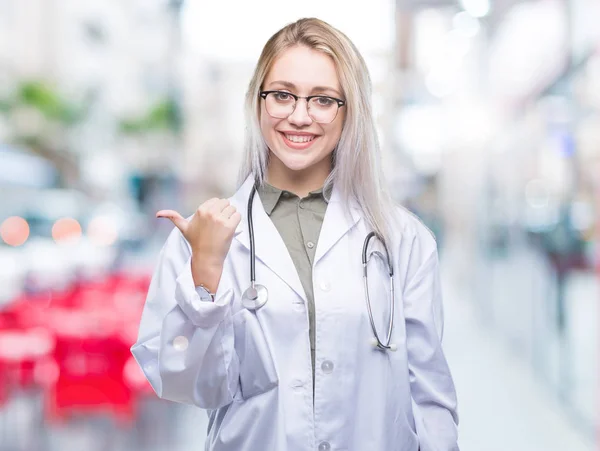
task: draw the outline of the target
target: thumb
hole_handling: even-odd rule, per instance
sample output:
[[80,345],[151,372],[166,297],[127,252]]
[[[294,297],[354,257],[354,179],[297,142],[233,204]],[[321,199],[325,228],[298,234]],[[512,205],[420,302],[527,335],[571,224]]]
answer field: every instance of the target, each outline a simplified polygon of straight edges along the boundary
[[187,229],[188,221],[177,212],[173,210],[161,210],[156,213],[156,218],[166,218],[172,221],[175,226],[184,234]]

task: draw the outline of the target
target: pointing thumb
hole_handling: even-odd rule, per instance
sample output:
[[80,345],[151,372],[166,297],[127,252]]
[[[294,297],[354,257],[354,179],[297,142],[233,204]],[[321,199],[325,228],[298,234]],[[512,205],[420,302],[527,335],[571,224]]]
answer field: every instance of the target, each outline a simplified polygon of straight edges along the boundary
[[156,213],[156,218],[166,218],[172,221],[175,226],[184,234],[188,225],[188,221],[177,212],[173,210],[161,210]]

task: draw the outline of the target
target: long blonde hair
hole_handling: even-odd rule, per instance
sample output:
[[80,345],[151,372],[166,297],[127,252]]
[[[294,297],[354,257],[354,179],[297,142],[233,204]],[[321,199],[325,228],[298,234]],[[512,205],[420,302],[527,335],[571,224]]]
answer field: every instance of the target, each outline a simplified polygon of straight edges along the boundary
[[259,123],[260,105],[260,92],[263,83],[274,61],[287,49],[299,45],[322,52],[331,57],[334,62],[346,101],[346,115],[341,136],[332,156],[332,170],[325,182],[325,193],[333,183],[339,191],[347,209],[351,198],[357,202],[371,228],[385,239],[389,238],[392,218],[395,209],[385,183],[381,163],[381,155],[371,107],[371,82],[366,64],[358,50],[346,35],[325,22],[314,18],[304,18],[286,26],[273,35],[263,48],[247,91],[245,106],[246,122],[245,153],[239,175],[239,186],[252,174],[261,185],[265,180],[269,155],[269,151],[263,137]]

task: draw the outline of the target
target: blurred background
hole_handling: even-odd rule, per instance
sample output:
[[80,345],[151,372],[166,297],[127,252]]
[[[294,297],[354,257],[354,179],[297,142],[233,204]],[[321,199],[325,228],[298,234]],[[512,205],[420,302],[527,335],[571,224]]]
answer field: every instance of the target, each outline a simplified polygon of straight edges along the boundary
[[376,0],[361,2],[303,0],[297,4],[263,0],[232,3],[167,0],[0,0],[0,451],[159,450],[202,450],[207,424],[205,411],[157,399],[130,355],[153,266],[171,225],[154,219],[154,212],[167,207],[188,215],[208,197],[233,195],[242,152],[244,92],[263,44],[281,26],[304,16],[317,16],[342,30],[354,41],[368,62],[374,89],[374,105],[388,181],[396,200],[416,212],[437,235],[442,261],[446,322],[444,344],[458,391],[462,451],[572,451],[597,449],[600,255],[600,2],[593,0]]

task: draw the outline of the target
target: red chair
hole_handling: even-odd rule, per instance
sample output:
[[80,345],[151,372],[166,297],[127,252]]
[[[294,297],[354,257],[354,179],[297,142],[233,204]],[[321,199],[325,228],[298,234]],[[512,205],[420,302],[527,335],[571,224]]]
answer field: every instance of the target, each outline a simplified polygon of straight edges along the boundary
[[68,287],[52,292],[23,294],[0,311],[0,405],[7,400],[14,388],[42,387],[44,391],[45,417],[49,421],[63,421],[73,413],[109,413],[119,420],[119,424],[131,424],[134,419],[136,398],[154,394],[152,388],[131,356],[130,349],[136,338],[137,330],[151,276],[115,273],[89,281],[80,281]]
[[144,397],[148,396],[152,397],[156,397],[154,390],[136,361],[132,355],[126,363],[124,369],[123,374],[126,384],[131,388],[135,395]]
[[114,320],[114,311],[111,317],[106,310],[102,311],[55,309],[50,319],[57,334],[56,348],[54,357],[59,367],[59,373],[56,383],[49,387],[46,399],[46,413],[49,421],[60,421],[75,413],[109,413],[117,419],[119,424],[132,424],[135,415],[132,389],[124,381],[123,368],[131,353],[119,337],[117,328],[118,322]]
[[45,381],[41,380],[38,366],[49,359],[55,349],[55,338],[44,328],[23,328],[19,329],[13,328],[5,328],[0,330],[0,366],[3,370],[5,389],[25,389],[44,384]]

